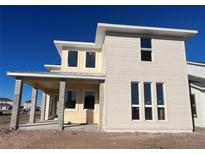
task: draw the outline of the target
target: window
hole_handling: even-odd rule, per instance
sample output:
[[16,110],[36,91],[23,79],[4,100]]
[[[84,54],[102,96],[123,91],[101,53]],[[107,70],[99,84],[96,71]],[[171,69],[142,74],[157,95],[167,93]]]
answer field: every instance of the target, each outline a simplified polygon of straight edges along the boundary
[[152,120],[152,103],[151,88],[151,83],[144,83],[144,94],[145,108],[145,120]]
[[86,91],[84,94],[84,109],[94,109],[95,101],[95,92],[91,91]]
[[78,51],[69,51],[68,54],[68,66],[73,67],[77,67],[78,59]]
[[192,113],[193,117],[197,118],[197,112],[196,107],[195,94],[191,94],[191,105]]
[[95,68],[95,52],[86,52],[86,67],[89,68]]
[[152,61],[152,51],[151,47],[152,49],[151,38],[142,37],[141,39],[140,37],[141,47],[141,61]]
[[139,120],[140,118],[140,116],[139,107],[140,109],[139,104],[139,87],[137,82],[131,82],[131,98],[132,114],[132,120]]
[[163,90],[164,88],[163,83],[156,83],[156,87],[157,99],[157,106],[158,116],[158,120],[165,120],[165,109],[164,94],[164,90]]
[[77,96],[77,92],[75,91],[68,91],[67,93],[68,95],[67,96],[66,107],[64,108],[75,109]]

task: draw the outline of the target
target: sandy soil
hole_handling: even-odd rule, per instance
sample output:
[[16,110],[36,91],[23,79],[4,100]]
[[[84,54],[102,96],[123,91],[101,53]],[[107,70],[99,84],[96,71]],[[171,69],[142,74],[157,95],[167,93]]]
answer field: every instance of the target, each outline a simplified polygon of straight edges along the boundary
[[[44,130],[39,131],[35,130],[29,131],[22,130],[12,131],[8,130],[10,118],[9,114],[8,116],[0,116],[0,148],[61,148],[156,148],[201,148],[205,148],[205,129],[199,128],[193,133],[187,133],[189,134],[183,133],[177,134],[159,133],[155,134],[147,133],[108,133],[86,132],[70,130],[67,129],[61,132],[58,132],[54,130]],[[21,116],[21,123],[26,123],[29,117],[25,114]]]

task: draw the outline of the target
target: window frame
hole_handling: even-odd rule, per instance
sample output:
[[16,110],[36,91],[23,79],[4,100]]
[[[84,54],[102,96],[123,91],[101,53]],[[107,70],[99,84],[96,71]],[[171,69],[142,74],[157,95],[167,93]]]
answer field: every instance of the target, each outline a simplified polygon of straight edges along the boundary
[[[140,61],[146,63],[154,62],[153,61],[153,50],[152,43],[153,45],[152,39],[153,41],[152,37],[147,36],[149,37],[144,36],[145,37],[141,36],[143,37],[140,37]],[[141,39],[144,38],[150,38],[151,40],[151,48],[143,48],[141,45]],[[151,61],[148,61],[142,60],[142,52],[147,52],[145,51],[151,52]]]
[[[167,121],[167,114],[166,99],[166,94],[165,90],[166,90],[165,86],[166,86],[164,82],[156,82],[156,101],[157,105],[156,103],[157,109],[157,120],[160,121]],[[157,96],[157,84],[162,84],[163,92],[163,96],[164,104],[162,105],[158,105]],[[165,119],[159,119],[158,112],[158,108],[164,108],[164,115]]]
[[[92,50],[86,50],[85,53],[85,58],[84,62],[85,60],[84,68],[89,69],[96,69],[97,67],[97,52]],[[95,54],[95,67],[88,67],[86,66],[87,58],[87,52],[94,52]]]
[[[140,111],[141,113],[141,101],[140,103],[141,98],[140,87],[140,82],[138,81],[131,81],[131,85],[130,83],[131,87],[130,88],[131,96],[130,94],[131,98],[131,120],[134,121],[141,121],[142,119]],[[139,103],[137,104],[132,104],[132,83],[137,83],[138,85],[138,97],[139,101],[138,99]],[[138,107],[139,109],[139,119],[133,119],[132,116],[133,112],[132,114],[132,108],[134,107]]]
[[[154,107],[153,102],[154,104],[153,97],[153,83],[151,82],[143,82],[143,91],[144,97],[143,95],[144,99],[144,117],[145,121],[154,121]],[[145,84],[150,84],[151,99],[151,104],[145,104]],[[146,119],[146,108],[151,108],[152,118],[153,119]]]
[[[78,110],[78,105],[77,104],[78,104],[78,99],[80,99],[78,98],[79,97],[79,92],[78,89],[68,89],[68,90],[66,90],[67,93],[68,91],[76,91],[76,105],[75,105],[75,108],[67,108],[65,107],[65,111],[75,111],[76,112]],[[68,94],[66,94],[66,97],[68,98]],[[66,105],[65,106],[66,106]]]
[[[97,106],[96,108],[97,100],[97,94],[96,96],[97,93],[95,89],[84,89],[82,94],[83,102],[83,111],[86,111],[84,112],[89,111],[97,112]],[[85,92],[94,92],[95,95],[94,100],[95,98],[94,103],[94,109],[85,109],[85,105],[84,107],[85,101]]]
[[[67,67],[70,68],[79,68],[79,65],[80,61],[79,63],[80,57],[79,58],[80,54],[80,51],[75,49],[68,49],[68,52],[67,59],[68,57],[67,62]],[[69,66],[69,52],[71,51],[76,51],[77,53],[77,66]]]

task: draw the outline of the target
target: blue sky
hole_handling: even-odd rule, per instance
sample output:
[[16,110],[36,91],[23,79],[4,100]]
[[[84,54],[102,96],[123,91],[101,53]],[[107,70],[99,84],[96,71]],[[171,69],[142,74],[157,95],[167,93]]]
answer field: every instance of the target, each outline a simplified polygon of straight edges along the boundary
[[[201,61],[205,62],[205,6],[0,6],[0,97],[4,97],[13,98],[15,82],[13,78],[6,76],[6,71],[47,71],[43,66],[45,64],[60,64],[60,58],[54,46],[53,39],[77,41],[94,41],[95,37],[96,25],[98,22],[102,22],[120,24],[126,24],[144,26],[152,26],[174,28],[195,29],[199,31],[199,34],[194,38],[186,42],[187,60],[192,61]],[[23,101],[31,98],[31,88],[25,85],[23,93]],[[41,99],[41,94],[39,94],[39,98]]]

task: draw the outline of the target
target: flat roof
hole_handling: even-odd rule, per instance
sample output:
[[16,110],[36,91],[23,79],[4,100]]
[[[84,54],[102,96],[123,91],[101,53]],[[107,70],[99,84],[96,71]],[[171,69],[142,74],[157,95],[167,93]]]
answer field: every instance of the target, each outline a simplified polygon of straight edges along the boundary
[[70,41],[66,41],[54,40],[54,43],[61,57],[61,51],[62,47],[68,47],[87,48],[101,48],[103,43],[104,37],[106,32],[111,32],[128,33],[148,35],[164,36],[177,37],[182,38],[180,39],[186,40],[192,37],[198,33],[198,31],[196,30],[179,29],[169,28],[154,27],[142,26],[126,25],[116,24],[102,23],[98,23],[97,25],[95,42],[82,42]]
[[9,76],[18,78],[16,77],[26,77],[43,78],[51,78],[68,79],[82,79],[99,80],[105,80],[105,75],[103,74],[93,74],[85,73],[69,72],[14,72],[8,71],[7,74]]

